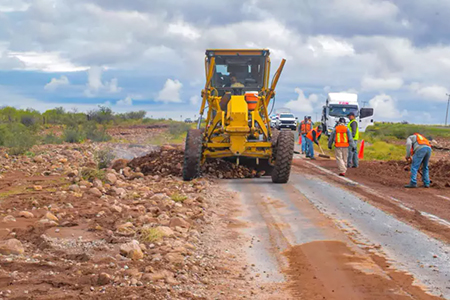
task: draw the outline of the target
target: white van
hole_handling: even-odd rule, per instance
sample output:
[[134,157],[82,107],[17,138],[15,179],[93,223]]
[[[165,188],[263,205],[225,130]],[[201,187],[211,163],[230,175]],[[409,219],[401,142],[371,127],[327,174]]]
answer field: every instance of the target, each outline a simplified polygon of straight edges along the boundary
[[360,108],[357,94],[351,93],[329,93],[327,97],[325,106],[323,106],[322,117],[322,121],[324,128],[325,135],[330,135],[337,123],[340,117],[344,117],[348,124],[348,115],[350,112],[354,113],[359,125],[360,132],[365,132],[366,128],[374,123],[374,108]]

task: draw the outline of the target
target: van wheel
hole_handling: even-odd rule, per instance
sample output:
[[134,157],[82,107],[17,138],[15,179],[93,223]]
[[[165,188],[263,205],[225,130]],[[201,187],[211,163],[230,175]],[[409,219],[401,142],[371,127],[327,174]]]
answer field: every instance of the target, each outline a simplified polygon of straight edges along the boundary
[[274,149],[275,164],[274,168],[272,172],[272,183],[287,183],[289,179],[294,151],[294,147],[295,141],[294,135],[292,131],[280,131],[278,135],[277,141]]
[[203,135],[201,129],[190,129],[187,134],[185,147],[184,158],[183,170],[182,175],[184,181],[190,181],[201,176],[201,170],[202,146]]

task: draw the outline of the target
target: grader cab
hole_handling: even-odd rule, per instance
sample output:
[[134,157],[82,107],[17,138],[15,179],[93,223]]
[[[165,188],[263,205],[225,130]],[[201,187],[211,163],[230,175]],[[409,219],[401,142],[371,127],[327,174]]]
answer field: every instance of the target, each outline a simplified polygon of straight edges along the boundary
[[[237,50],[207,50],[205,60],[206,83],[202,93],[202,101],[197,129],[192,129],[187,133],[183,170],[183,179],[189,181],[201,175],[201,165],[208,159],[214,159],[221,158],[234,159],[237,164],[250,161],[257,167],[264,167],[274,183],[286,183],[289,179],[294,149],[294,134],[290,131],[281,131],[275,134],[271,131],[269,113],[269,104],[274,101],[275,89],[285,63],[283,59],[269,86],[270,64],[269,50]],[[206,108],[207,110],[205,123],[202,119]]]

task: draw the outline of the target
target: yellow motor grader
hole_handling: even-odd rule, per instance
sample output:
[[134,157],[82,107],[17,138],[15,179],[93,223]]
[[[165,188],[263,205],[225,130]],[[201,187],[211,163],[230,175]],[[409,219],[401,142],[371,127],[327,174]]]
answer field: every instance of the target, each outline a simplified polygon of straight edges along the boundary
[[[212,49],[206,51],[205,63],[206,83],[202,93],[202,101],[197,129],[191,129],[187,134],[184,158],[183,173],[183,179],[188,181],[201,176],[201,165],[208,159],[221,158],[234,159],[237,164],[250,160],[256,169],[264,166],[267,175],[271,174],[273,183],[286,183],[289,178],[294,149],[294,136],[292,131],[281,131],[275,134],[271,131],[269,113],[269,105],[275,94],[275,88],[279,79],[285,63],[283,59],[269,86],[270,66],[270,54],[268,49]],[[204,123],[202,119],[206,108],[208,112]]]

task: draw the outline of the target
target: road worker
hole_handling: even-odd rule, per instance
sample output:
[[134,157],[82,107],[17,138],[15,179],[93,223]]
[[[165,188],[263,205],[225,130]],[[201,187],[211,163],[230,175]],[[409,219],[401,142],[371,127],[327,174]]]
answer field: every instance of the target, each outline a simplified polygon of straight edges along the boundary
[[345,118],[340,118],[338,123],[331,134],[329,138],[328,144],[328,148],[331,150],[334,144],[335,148],[335,155],[339,171],[339,176],[345,176],[347,170],[347,166],[348,152],[350,147],[353,151],[356,146],[354,145],[354,141],[349,129],[346,125]]
[[302,150],[302,154],[308,153],[307,147],[308,145],[306,139],[306,135],[310,132],[312,128],[312,124],[311,123],[308,119],[306,115],[303,120],[300,124],[299,128],[299,132],[301,136]]
[[430,184],[429,173],[429,168],[428,166],[430,157],[432,152],[430,142],[422,134],[416,133],[407,138],[406,145],[406,160],[411,163],[411,172],[410,183],[404,187],[407,188],[417,188],[417,173],[422,165],[422,177],[423,183],[425,188],[429,188]]
[[359,132],[359,125],[355,118],[355,114],[351,111],[348,115],[349,121],[348,125],[347,125],[354,141],[355,147],[354,149],[351,145],[348,150],[349,151],[348,156],[347,168],[357,168],[359,163],[358,158],[358,151],[357,146],[358,148]]
[[315,160],[313,142],[317,145],[319,145],[319,141],[323,130],[323,128],[321,124],[320,125],[313,129],[309,131],[307,135],[306,136],[307,148],[306,157]]

